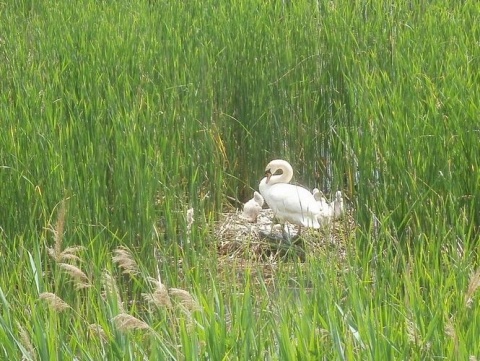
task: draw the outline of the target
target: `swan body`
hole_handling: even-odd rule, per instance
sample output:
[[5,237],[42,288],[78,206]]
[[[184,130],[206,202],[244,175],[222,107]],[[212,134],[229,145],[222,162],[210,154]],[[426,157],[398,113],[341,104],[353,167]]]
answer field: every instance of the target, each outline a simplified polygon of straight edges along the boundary
[[262,207],[264,203],[264,199],[261,194],[255,191],[254,193],[254,197],[244,204],[243,210],[242,217],[246,219],[250,222],[256,222],[259,214],[262,209]]
[[[320,204],[315,200],[314,195],[305,188],[298,186],[289,183],[293,176],[293,170],[290,164],[284,160],[273,160],[266,166],[265,171],[266,177],[262,179],[259,185],[260,192],[268,205],[273,211],[276,218],[282,223],[288,222],[301,226],[315,228],[320,228],[319,217],[321,214]],[[281,171],[281,174],[276,174],[277,171]]]

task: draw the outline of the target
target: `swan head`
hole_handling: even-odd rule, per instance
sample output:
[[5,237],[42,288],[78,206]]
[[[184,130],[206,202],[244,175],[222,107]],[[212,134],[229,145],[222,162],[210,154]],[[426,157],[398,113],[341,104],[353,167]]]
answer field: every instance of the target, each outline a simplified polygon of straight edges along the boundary
[[283,176],[284,175],[285,175],[290,178],[286,182],[290,181],[293,170],[291,166],[287,161],[280,159],[276,159],[269,162],[265,169],[266,184],[268,184],[270,180],[270,178],[274,175],[279,171],[281,171]]

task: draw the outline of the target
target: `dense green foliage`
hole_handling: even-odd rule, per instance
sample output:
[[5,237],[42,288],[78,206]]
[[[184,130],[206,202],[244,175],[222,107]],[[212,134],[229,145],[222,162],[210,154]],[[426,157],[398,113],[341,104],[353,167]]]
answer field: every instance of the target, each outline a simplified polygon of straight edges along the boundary
[[[473,273],[477,270],[480,218],[480,4],[476,1],[275,1],[238,0],[233,2],[203,1],[18,1],[0,2],[0,257],[0,358],[15,359],[116,359],[337,359],[480,359],[480,311]],[[273,287],[263,273],[262,263],[250,262],[239,280],[236,265],[223,265],[217,258],[214,223],[233,198],[245,202],[256,188],[268,160],[286,158],[294,166],[296,182],[330,191],[342,188],[347,196],[358,228],[355,235],[345,239],[346,257],[340,257],[334,249],[310,254],[303,264],[278,263]],[[150,312],[135,304],[149,288],[148,274],[156,278],[158,270],[165,285],[190,290],[201,310],[170,309]],[[90,287],[75,290],[62,259],[49,256],[56,238],[64,247],[85,246],[76,265],[85,272]],[[125,312],[145,321],[150,329],[124,332],[112,319],[122,313],[115,291],[103,296],[106,269],[118,281]],[[110,255],[119,245],[130,248],[141,269],[132,279],[121,276]],[[51,311],[38,297],[45,292],[55,293],[71,306],[62,312]],[[88,324],[100,324],[107,332],[105,343],[89,334]],[[195,208],[195,224],[187,233],[185,214],[189,207]]]

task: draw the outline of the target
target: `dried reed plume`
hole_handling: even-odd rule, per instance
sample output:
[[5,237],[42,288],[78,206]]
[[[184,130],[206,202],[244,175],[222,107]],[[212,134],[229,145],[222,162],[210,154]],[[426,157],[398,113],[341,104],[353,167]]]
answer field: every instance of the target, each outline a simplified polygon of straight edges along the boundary
[[112,319],[116,326],[120,331],[127,331],[139,329],[150,329],[150,327],[144,322],[138,319],[133,316],[126,313],[120,313]]
[[120,268],[123,269],[122,273],[124,274],[135,275],[139,273],[139,269],[137,264],[134,258],[131,253],[128,249],[123,247],[120,247],[114,250],[114,255],[112,259],[114,263],[117,263]]
[[65,199],[61,201],[59,210],[57,216],[57,220],[54,229],[51,229],[54,235],[54,246],[51,248],[47,248],[48,254],[57,262],[72,261],[70,260],[80,261],[80,259],[76,254],[85,248],[81,246],[68,247],[62,251],[65,222],[66,214],[66,201]]
[[72,247],[68,247],[64,250],[58,253],[57,254],[56,247],[47,249],[48,253],[56,262],[72,261],[81,261],[81,260],[77,255],[78,252],[83,250],[86,248],[82,246],[74,246]]
[[187,229],[188,232],[190,232],[194,221],[194,208],[189,208],[186,213]]
[[430,342],[425,342],[422,338],[421,333],[416,323],[411,319],[406,318],[406,325],[407,337],[408,341],[412,343],[421,348],[425,352],[431,349],[432,343]]
[[88,326],[88,330],[91,337],[97,337],[103,342],[109,341],[108,340],[108,338],[107,334],[102,327],[98,324],[89,324]]
[[60,255],[62,251],[62,247],[64,231],[65,220],[66,212],[66,203],[63,199],[60,204],[59,211],[58,209],[57,220],[54,229],[51,229],[54,235],[54,248],[48,248],[48,254],[58,262],[60,259]]
[[169,290],[169,294],[179,299],[180,300],[180,304],[188,311],[192,312],[201,310],[201,308],[199,304],[198,303],[188,291],[182,289],[174,288],[170,288]]
[[45,300],[52,309],[56,311],[61,312],[71,307],[64,301],[59,297],[52,293],[48,292],[44,292],[39,295],[39,299]]
[[445,334],[451,338],[453,340],[455,349],[455,353],[458,353],[459,343],[459,339],[457,334],[455,330],[454,323],[454,318],[452,317],[453,318],[449,318],[446,322],[444,330],[445,330]]
[[454,339],[457,337],[456,334],[452,319],[450,319],[446,322],[445,327],[445,334],[451,338]]
[[142,293],[143,299],[150,304],[154,304],[155,306],[160,308],[164,307],[168,309],[172,308],[171,300],[168,292],[168,288],[162,283],[160,279],[149,278],[148,280],[153,283],[154,283],[155,287],[154,292],[150,293]]
[[476,291],[480,286],[480,268],[478,268],[475,272],[471,274],[467,291],[465,297],[466,302],[465,300],[466,307],[471,308],[473,303],[473,296]]
[[413,321],[407,318],[406,318],[405,322],[408,341],[414,344],[418,344],[420,340],[418,327],[416,325]]
[[92,286],[87,276],[82,270],[77,267],[73,265],[64,263],[60,263],[59,265],[72,279],[74,283],[77,290],[79,289],[88,288]]
[[115,298],[119,312],[124,313],[124,309],[119,290],[116,283],[114,278],[112,277],[108,271],[104,271],[102,275],[102,282],[103,288],[102,295],[105,299],[109,299],[112,294]]
[[29,334],[22,326],[18,321],[16,321],[17,327],[19,331],[19,333],[21,344],[27,353],[27,355],[24,354],[24,355],[23,359],[27,359],[34,360],[36,359],[35,355],[36,355],[34,346],[32,345],[31,340]]
[[66,214],[66,204],[65,200],[61,200],[60,207],[57,216],[57,220],[54,231],[54,239],[55,241],[54,246],[55,254],[60,254],[61,252],[63,239],[65,222]]

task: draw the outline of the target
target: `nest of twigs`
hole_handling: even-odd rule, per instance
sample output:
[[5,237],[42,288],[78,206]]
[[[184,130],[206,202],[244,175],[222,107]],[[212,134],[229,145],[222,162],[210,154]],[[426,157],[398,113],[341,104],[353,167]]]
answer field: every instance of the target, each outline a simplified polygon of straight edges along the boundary
[[291,224],[286,225],[285,232],[289,237],[283,237],[281,225],[275,223],[272,209],[262,209],[255,223],[244,218],[239,210],[222,214],[215,228],[219,255],[235,259],[255,260],[271,262],[286,258],[296,258],[302,261],[306,259],[306,254],[310,254],[334,249],[341,258],[345,256],[347,244],[353,233],[355,226],[351,213],[347,212],[341,219],[335,220],[331,224],[319,230],[303,228],[299,237],[298,233],[299,227]]

